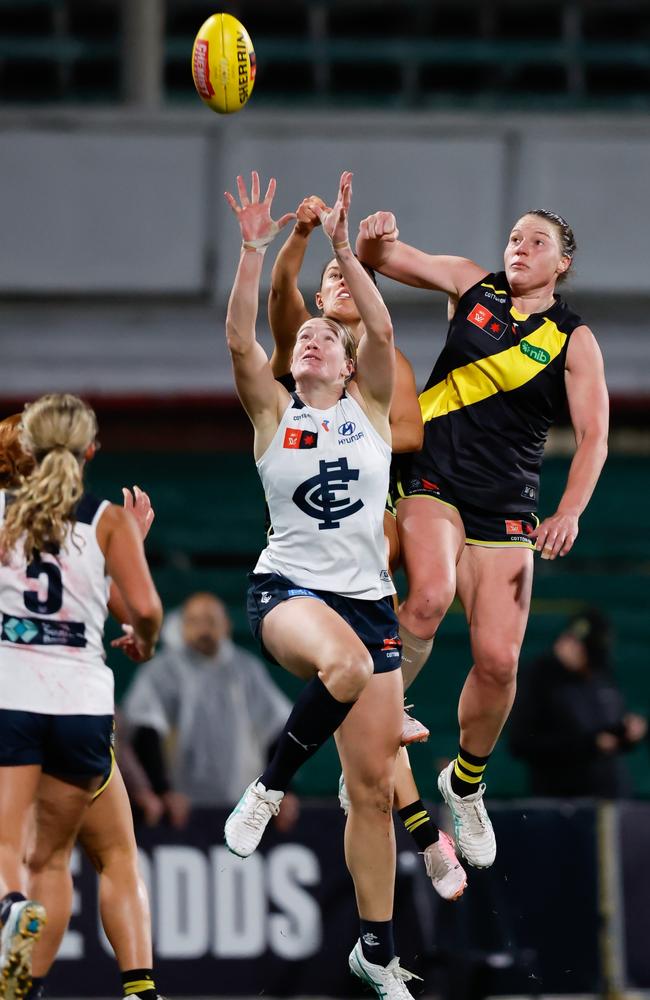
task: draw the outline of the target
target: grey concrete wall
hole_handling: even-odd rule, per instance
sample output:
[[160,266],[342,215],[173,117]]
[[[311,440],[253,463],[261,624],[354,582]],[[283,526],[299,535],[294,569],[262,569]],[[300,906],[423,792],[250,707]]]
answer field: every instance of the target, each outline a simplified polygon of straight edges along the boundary
[[0,218],[3,224],[0,245],[0,290],[12,292],[63,293],[199,293],[203,285],[206,238],[205,216],[201,209],[205,201],[206,140],[200,133],[191,136],[159,135],[116,129],[106,133],[80,127],[75,133],[63,128],[46,131],[41,128],[7,130],[0,134]]
[[[311,191],[332,199],[341,169],[355,171],[353,220],[383,207],[395,211],[403,239],[428,251],[464,254],[491,268],[498,267],[510,224],[527,206],[547,207],[567,215],[580,244],[573,287],[580,291],[643,293],[649,291],[650,207],[646,184],[650,166],[650,122],[640,118],[411,115],[402,113],[298,114],[248,111],[224,119],[201,107],[186,112],[144,116],[114,112],[0,112],[0,293],[71,293],[184,294],[215,293],[220,300],[227,294],[237,257],[238,231],[221,196],[225,187],[233,187],[235,174],[256,167],[265,179],[272,173],[278,178],[277,214],[295,208],[301,197]],[[328,246],[316,233],[303,278],[306,288],[314,287]],[[400,287],[395,295],[417,300],[419,294]]]

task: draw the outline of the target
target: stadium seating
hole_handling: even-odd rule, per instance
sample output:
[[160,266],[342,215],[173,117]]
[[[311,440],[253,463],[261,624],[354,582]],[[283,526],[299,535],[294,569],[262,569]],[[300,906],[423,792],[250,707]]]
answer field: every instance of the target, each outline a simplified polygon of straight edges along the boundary
[[[251,30],[258,57],[259,84],[255,96],[256,105],[286,102],[325,105],[342,99],[356,104],[424,108],[433,106],[592,107],[647,108],[650,101],[650,8],[645,0],[502,0],[487,4],[472,0],[290,0],[280,5],[241,0],[228,6]],[[119,0],[99,0],[90,6],[82,0],[0,0],[0,101],[34,101],[119,102],[123,91]],[[202,0],[166,0],[163,74],[167,101],[195,100],[186,55],[207,8]]]

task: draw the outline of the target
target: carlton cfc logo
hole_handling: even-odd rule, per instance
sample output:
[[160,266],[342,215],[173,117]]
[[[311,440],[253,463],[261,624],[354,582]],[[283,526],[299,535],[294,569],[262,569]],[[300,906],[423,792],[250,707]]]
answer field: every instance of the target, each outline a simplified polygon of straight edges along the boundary
[[359,480],[359,469],[350,469],[346,458],[342,457],[336,461],[328,462],[321,460],[319,464],[319,473],[300,484],[295,491],[292,498],[300,510],[311,517],[319,520],[319,530],[339,528],[341,519],[348,517],[362,509],[364,505],[360,498],[352,503],[347,495],[337,500],[336,492],[348,493],[349,482]]

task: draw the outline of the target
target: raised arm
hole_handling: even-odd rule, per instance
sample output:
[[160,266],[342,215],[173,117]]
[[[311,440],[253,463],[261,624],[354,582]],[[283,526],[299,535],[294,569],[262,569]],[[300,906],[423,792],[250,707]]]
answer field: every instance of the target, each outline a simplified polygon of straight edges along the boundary
[[532,537],[536,538],[536,547],[545,559],[555,559],[558,555],[563,556],[570,551],[578,534],[579,518],[588,504],[603,467],[607,454],[609,402],[601,353],[593,334],[587,326],[580,326],[573,332],[568,346],[565,376],[568,403],[576,441],[576,449],[569,471],[567,483],[556,512],[541,523]]
[[352,172],[344,172],[341,177],[337,200],[331,211],[321,211],[321,219],[325,233],[329,237],[343,276],[363,322],[366,332],[359,345],[356,374],[356,385],[371,415],[382,420],[387,417],[394,388],[395,358],[392,325],[389,313],[378,290],[351,250],[348,233],[348,215],[352,191]]
[[[136,485],[133,486],[133,494],[129,488],[122,488],[124,508],[135,520],[142,540],[145,540],[155,517],[155,513],[148,494]],[[113,580],[111,583],[108,607],[114,618],[121,624],[130,624],[129,612],[122,596],[116,584]]]
[[142,539],[135,519],[128,511],[111,504],[102,514],[97,528],[97,538],[105,559],[107,575],[111,577],[122,599],[128,622],[132,631],[132,651],[120,642],[120,648],[134,659],[145,660],[152,657],[162,621],[162,607],[145,558]]
[[356,247],[359,258],[365,263],[387,276],[408,285],[445,292],[457,301],[464,292],[487,274],[486,270],[467,258],[444,255],[431,255],[399,241],[399,231],[393,213],[380,211],[361,221]]
[[273,265],[268,303],[268,318],[274,341],[274,349],[271,359],[271,367],[275,378],[289,373],[296,332],[310,315],[298,286],[298,278],[304,259],[310,235],[320,223],[319,209],[326,209],[324,202],[315,195],[303,199],[296,212],[296,224],[279,252]]
[[233,366],[237,393],[255,429],[255,452],[257,456],[264,451],[277,427],[282,405],[288,398],[286,391],[275,381],[267,355],[256,339],[256,323],[258,308],[260,277],[266,248],[285,224],[293,217],[293,213],[288,213],[276,222],[271,218],[271,208],[275,190],[275,179],[270,180],[264,200],[260,201],[259,175],[253,170],[250,200],[242,177],[238,175],[237,182],[240,204],[226,191],[225,196],[238,221],[242,236],[242,246],[238,268],[228,304],[226,320],[226,336]]
[[390,410],[390,424],[393,453],[401,453],[419,451],[422,447],[424,432],[422,416],[418,398],[414,373],[411,364],[399,350],[395,348],[396,361],[395,380],[395,387]]

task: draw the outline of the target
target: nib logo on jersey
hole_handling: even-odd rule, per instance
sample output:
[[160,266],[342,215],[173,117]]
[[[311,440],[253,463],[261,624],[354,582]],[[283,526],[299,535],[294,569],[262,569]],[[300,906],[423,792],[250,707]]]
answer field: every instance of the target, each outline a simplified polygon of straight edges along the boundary
[[352,443],[359,440],[365,436],[363,431],[356,432],[356,424],[350,420],[338,426],[338,433],[340,436],[338,442],[339,445],[344,445]]

